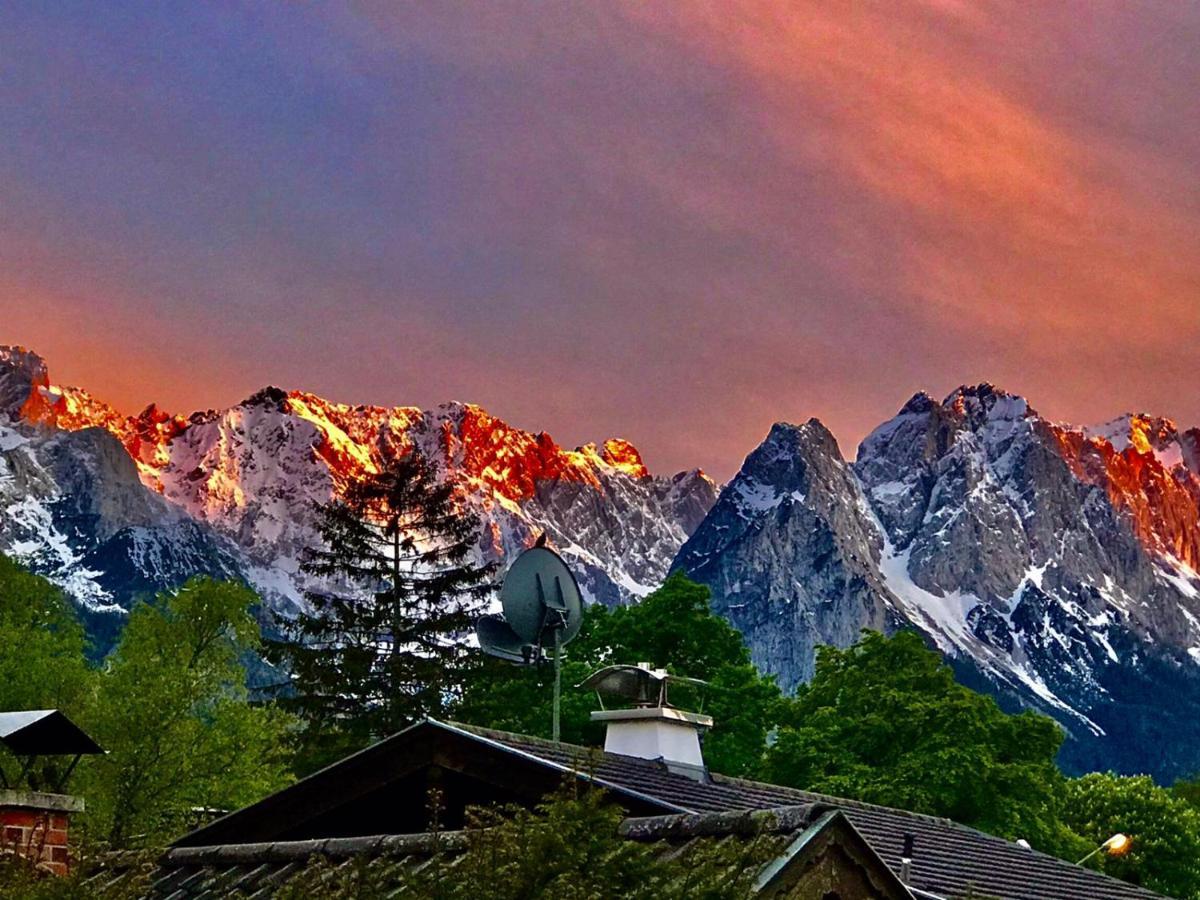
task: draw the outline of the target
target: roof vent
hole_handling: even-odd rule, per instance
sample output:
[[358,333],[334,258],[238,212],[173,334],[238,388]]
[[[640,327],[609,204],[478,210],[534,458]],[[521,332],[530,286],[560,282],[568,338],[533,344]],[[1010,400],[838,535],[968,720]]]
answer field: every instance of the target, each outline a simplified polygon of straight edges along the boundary
[[911,869],[914,856],[914,845],[915,839],[913,833],[905,833],[904,836],[899,877],[902,882],[906,885],[910,884],[911,876]]
[[[702,781],[708,778],[701,750],[701,734],[714,724],[711,717],[678,709],[670,705],[667,693],[670,683],[703,687],[706,682],[669,674],[666,670],[653,668],[649,662],[636,665],[613,665],[595,672],[578,687],[594,689],[600,698],[602,709],[591,713],[592,720],[606,722],[605,752],[662,761],[670,771]],[[604,709],[603,698],[606,694],[634,704],[632,708]]]

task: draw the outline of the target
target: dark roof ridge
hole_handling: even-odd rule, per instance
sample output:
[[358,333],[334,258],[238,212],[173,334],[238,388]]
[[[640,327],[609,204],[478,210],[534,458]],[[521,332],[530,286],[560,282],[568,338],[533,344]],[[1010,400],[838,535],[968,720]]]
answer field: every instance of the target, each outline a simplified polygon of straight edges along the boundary
[[[504,739],[510,739],[516,742],[544,747],[548,749],[578,753],[582,758],[596,755],[612,757],[617,759],[631,761],[658,769],[664,773],[676,774],[661,760],[612,752],[601,747],[583,745],[560,741],[556,742],[549,739],[496,729],[456,722],[427,719],[431,724],[457,729],[468,733],[476,737],[501,743],[507,750],[519,752],[516,748],[503,744]],[[771,786],[777,789],[781,786]]]
[[822,813],[835,809],[819,804],[804,804],[766,809],[740,810],[625,818],[620,824],[618,832],[621,836],[632,840],[649,841],[719,835],[748,835],[789,833],[808,826]]
[[[714,783],[737,784],[767,790],[785,790],[805,794],[813,798],[816,806],[827,804],[829,808],[856,809],[898,814],[962,832],[993,842],[1011,847],[1020,845],[1013,841],[947,818],[867,802],[844,798],[741,778],[713,773]],[[1022,847],[1023,852],[1034,855],[1063,867],[1067,871],[1083,873],[1085,877],[1093,877],[1108,883],[1114,882],[1141,891],[1150,890],[1123,881],[1103,872],[1081,866],[1033,847]]]
[[338,860],[357,856],[427,854],[448,849],[460,849],[465,846],[466,834],[461,831],[410,834],[385,834],[357,837],[179,847],[168,850],[159,860],[160,866],[175,867],[200,865],[281,862],[303,860],[318,855]]
[[657,806],[672,808],[678,813],[690,813],[688,809],[677,804],[601,777],[575,767],[565,765],[504,743],[502,736],[553,748],[581,751],[579,756],[610,756],[660,766],[664,773],[669,771],[665,765],[641,758],[605,752],[602,748],[588,747],[526,736],[522,735],[451,722],[445,722],[428,717],[422,722],[483,741],[508,753],[536,760],[539,764],[548,766],[560,771],[582,777],[599,786],[621,794],[650,802]]
[[573,751],[579,751],[580,755],[605,754],[630,759],[637,759],[643,762],[653,763],[653,760],[611,753],[600,747],[583,745],[560,741],[556,742],[549,739],[477,725],[446,720],[429,719],[425,720],[432,724],[466,731],[476,736],[494,740],[511,739],[524,743],[554,749]]

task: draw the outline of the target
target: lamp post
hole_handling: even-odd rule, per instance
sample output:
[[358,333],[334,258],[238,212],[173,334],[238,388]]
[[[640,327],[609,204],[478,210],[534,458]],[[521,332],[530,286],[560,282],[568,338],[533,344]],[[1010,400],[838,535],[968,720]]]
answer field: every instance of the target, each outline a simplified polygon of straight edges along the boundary
[[1128,850],[1132,843],[1132,839],[1128,836],[1122,833],[1118,833],[1113,835],[1080,860],[1076,865],[1081,865],[1102,851],[1115,856],[1123,854]]

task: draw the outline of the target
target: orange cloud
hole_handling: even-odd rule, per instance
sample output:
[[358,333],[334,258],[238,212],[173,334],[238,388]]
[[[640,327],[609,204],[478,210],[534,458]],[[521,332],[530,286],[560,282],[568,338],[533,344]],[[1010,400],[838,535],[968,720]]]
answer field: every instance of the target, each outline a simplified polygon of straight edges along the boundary
[[[452,397],[476,401],[515,424],[548,429],[571,444],[618,434],[633,440],[655,470],[699,464],[724,476],[777,419],[824,418],[851,453],[855,441],[919,387],[938,392],[984,378],[1026,394],[1041,411],[1067,420],[1102,420],[1131,407],[1200,422],[1190,387],[1200,333],[1200,180],[1199,14],[1186,4],[1072,0],[1041,4],[975,0],[554,4],[503,0],[469,6],[364,3],[241,20],[114,23],[48,21],[30,46],[10,46],[39,29],[0,26],[0,52],[36,77],[0,86],[0,124],[12,143],[0,164],[7,205],[0,221],[0,294],[13,335],[47,354],[55,370],[130,409],[152,398],[175,410],[230,401],[272,380],[344,400],[425,404]],[[70,319],[65,330],[30,304]]]

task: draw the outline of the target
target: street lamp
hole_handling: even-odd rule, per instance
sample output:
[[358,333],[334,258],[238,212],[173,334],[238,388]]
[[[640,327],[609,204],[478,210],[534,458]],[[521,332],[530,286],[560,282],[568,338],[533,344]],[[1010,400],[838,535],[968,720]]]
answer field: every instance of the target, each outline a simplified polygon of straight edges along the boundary
[[1132,839],[1128,836],[1122,833],[1118,833],[1113,835],[1080,860],[1076,865],[1081,865],[1102,851],[1114,856],[1118,856],[1123,854],[1128,851],[1132,843]]

